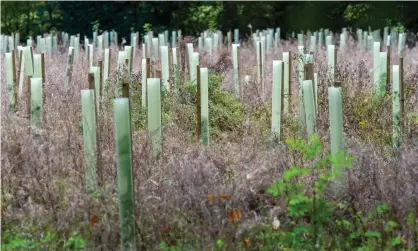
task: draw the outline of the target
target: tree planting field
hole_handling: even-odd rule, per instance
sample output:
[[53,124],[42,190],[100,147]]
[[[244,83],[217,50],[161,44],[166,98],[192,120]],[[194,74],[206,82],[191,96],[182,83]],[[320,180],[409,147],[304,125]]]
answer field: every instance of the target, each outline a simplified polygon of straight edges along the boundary
[[178,31],[157,34],[131,35],[130,45],[118,43],[115,32],[94,33],[92,37],[82,38],[62,32],[46,35],[20,44],[10,36],[2,36],[1,93],[1,233],[3,250],[418,250],[418,47],[405,47],[404,34],[393,31],[381,33],[344,29],[339,34],[321,30],[280,39],[280,29],[254,31],[250,38],[239,38],[238,30],[225,33],[205,31],[198,37],[185,37]]

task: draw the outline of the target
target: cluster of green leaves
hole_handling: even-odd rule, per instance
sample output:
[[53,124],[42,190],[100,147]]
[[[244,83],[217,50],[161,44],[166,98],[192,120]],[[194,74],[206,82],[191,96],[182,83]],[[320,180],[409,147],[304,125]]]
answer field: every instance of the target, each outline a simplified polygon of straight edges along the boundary
[[[319,137],[314,134],[307,143],[301,138],[285,140],[291,151],[296,151],[302,154],[303,158],[310,164],[310,167],[299,167],[293,166],[284,172],[283,178],[271,185],[267,192],[274,197],[281,197],[285,202],[288,219],[289,231],[282,232],[278,237],[283,248],[284,247],[305,250],[318,244],[322,244],[320,234],[326,226],[335,209],[332,203],[322,197],[327,188],[332,176],[330,165],[333,160],[330,155],[321,158],[322,150],[322,146]],[[313,188],[307,189],[304,177],[313,177]],[[346,158],[345,166],[350,166],[350,159]],[[279,245],[278,243],[273,245]]]
[[[338,158],[332,158],[331,154],[321,158],[322,148],[318,135],[313,135],[307,143],[302,139],[288,139],[286,142],[290,150],[300,153],[308,167],[299,167],[293,166],[284,172],[283,177],[270,186],[267,192],[274,197],[280,197],[285,203],[285,215],[281,219],[283,228],[277,231],[267,228],[255,237],[260,250],[272,250],[277,249],[290,250],[310,250],[314,249],[327,250],[350,250],[354,249],[361,250],[368,250],[401,248],[405,241],[394,232],[400,225],[391,218],[390,204],[384,203],[379,204],[366,214],[358,212],[341,202],[337,203],[326,199],[324,195],[332,180],[330,165],[342,164],[347,168],[351,168],[352,157],[344,153]],[[409,224],[411,228],[416,228],[416,219],[413,214],[409,214],[411,219]],[[305,181],[313,179],[312,187],[308,187]]]
[[35,236],[31,234],[25,234],[21,231],[14,233],[8,230],[4,230],[6,231],[2,231],[2,238],[1,249],[6,251],[13,250],[58,250],[62,249],[69,250],[73,251],[86,250],[86,242],[82,236],[77,232],[74,231],[68,239],[64,240],[60,240],[59,236],[55,233],[49,232],[40,236]]

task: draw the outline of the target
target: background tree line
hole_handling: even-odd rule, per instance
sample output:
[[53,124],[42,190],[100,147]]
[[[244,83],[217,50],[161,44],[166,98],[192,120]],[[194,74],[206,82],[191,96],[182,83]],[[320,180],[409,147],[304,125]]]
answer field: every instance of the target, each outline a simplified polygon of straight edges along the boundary
[[327,28],[333,31],[340,31],[342,27],[347,27],[367,29],[375,29],[387,26],[396,26],[401,25],[409,30],[418,31],[418,2],[399,2],[395,1],[379,2],[270,2],[250,1],[244,2],[194,1],[188,2],[174,1],[170,2],[162,1],[149,2],[117,1],[112,2],[80,1],[50,1],[28,2],[19,1],[9,2],[1,1],[1,31],[4,35],[19,31],[23,41],[29,36],[34,36],[59,30],[74,34],[86,35],[92,38],[92,31],[97,28],[102,31],[115,29],[118,33],[120,38],[124,37],[129,41],[131,31],[139,31],[141,35],[146,30],[151,29],[156,32],[160,32],[166,29],[173,30],[181,29],[184,35],[189,35],[193,36],[205,29],[218,29],[224,32],[236,28],[240,28],[240,36],[244,37],[251,34],[250,23],[253,31],[269,27],[273,28],[280,27],[282,38],[293,32],[309,29],[313,31],[322,28]]

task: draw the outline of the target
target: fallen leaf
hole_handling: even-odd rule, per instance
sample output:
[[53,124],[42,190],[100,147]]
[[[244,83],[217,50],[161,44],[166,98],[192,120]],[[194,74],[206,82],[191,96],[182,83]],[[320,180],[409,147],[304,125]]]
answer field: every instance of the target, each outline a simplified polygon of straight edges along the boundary
[[233,219],[234,219],[232,214],[231,213],[228,217],[229,222],[232,223]]
[[236,210],[232,209],[229,216],[228,217],[228,218],[231,223],[235,220],[237,220],[241,219],[241,216],[239,210]]
[[169,232],[171,228],[169,227],[171,226],[166,226],[161,230],[164,232]]
[[226,194],[221,194],[220,197],[220,199],[225,200],[229,200],[231,196]]
[[91,217],[91,224],[94,228],[97,224],[98,222],[98,216],[95,215]]
[[207,197],[208,202],[209,201],[212,201],[214,198],[215,197],[211,194],[210,193]]

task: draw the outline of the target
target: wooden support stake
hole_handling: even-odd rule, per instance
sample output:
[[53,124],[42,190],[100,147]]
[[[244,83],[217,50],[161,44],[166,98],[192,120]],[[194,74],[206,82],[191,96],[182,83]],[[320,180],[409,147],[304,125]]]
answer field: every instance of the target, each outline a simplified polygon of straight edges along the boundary
[[71,82],[72,77],[73,63],[75,55],[74,52],[75,54],[75,49],[74,47],[72,54],[70,54],[70,62],[68,76],[68,84],[72,83]]
[[134,48],[131,48],[131,52],[129,66],[129,72],[132,73],[133,65],[133,56]]
[[111,58],[112,52],[111,54],[112,50],[109,45],[109,54],[108,69],[108,76],[106,76],[107,79],[110,75],[111,71]]
[[101,60],[99,60],[99,70],[100,82],[99,93],[98,97],[101,97],[102,96],[103,88],[103,61]]
[[[34,56],[33,53],[34,55],[33,48],[34,47],[30,47],[30,53],[31,55],[32,67],[35,67],[34,66]],[[32,73],[33,72],[33,68],[32,69]]]
[[[305,81],[306,80],[312,80],[312,84],[314,80],[314,72],[313,63],[309,63],[304,66]],[[313,83],[313,93],[315,93],[315,86]],[[315,98],[315,94],[314,97],[314,102],[316,102]]]
[[181,58],[181,69],[184,74],[185,72],[185,43],[183,40],[180,45],[180,52],[179,54]]
[[[44,53],[41,53],[41,59],[42,75],[42,83],[46,83],[45,65],[45,60]],[[44,88],[45,86],[43,85],[42,87]],[[45,92],[44,90],[46,89],[43,89],[44,93]]]
[[147,64],[146,73],[147,78],[152,78],[150,77],[151,75],[151,69],[150,60],[151,62],[150,58],[145,59],[147,60]]
[[197,110],[196,111],[197,119],[196,123],[197,129],[197,140],[199,143],[201,136],[201,93],[200,86],[201,88],[200,73],[200,67],[198,64],[196,67],[196,79],[197,87],[196,102],[196,106]]
[[125,98],[129,98],[129,85],[128,83],[124,81],[122,84],[122,97]]
[[86,89],[93,89],[93,90],[95,89],[94,74],[95,73],[89,73],[88,76],[88,88]]
[[98,98],[95,87],[94,73],[89,73],[88,76],[88,89],[92,89],[94,93],[95,116],[96,120],[96,153],[97,161],[96,159],[97,167],[97,171],[99,182],[99,186],[104,186],[103,169],[101,163],[101,157],[100,159],[101,154],[100,147],[99,120],[97,109],[98,109],[96,101],[96,98]]
[[90,65],[90,58],[89,54],[90,54],[89,46],[88,43],[85,47],[85,48],[87,52],[87,60],[89,67]]
[[[28,75],[27,78],[27,85],[26,83],[27,91],[27,98],[28,96],[27,103],[27,110],[28,118],[30,121],[30,116],[31,112],[30,112],[31,94],[31,81],[32,75]],[[30,50],[32,62],[32,66],[34,65],[33,62],[33,50],[31,46],[30,49]],[[33,69],[32,72],[33,74]],[[30,133],[30,130],[29,131]]]
[[338,51],[336,46],[335,48],[334,57],[335,66],[334,71],[334,80],[336,76],[337,62],[337,55]]
[[389,88],[391,81],[391,73],[390,64],[391,66],[390,62],[391,56],[390,57],[391,50],[390,46],[387,46],[387,73],[386,90],[389,90]]
[[21,71],[22,64],[23,50],[21,50],[19,54],[19,68],[18,66],[17,76],[16,89],[18,92],[19,87]]

